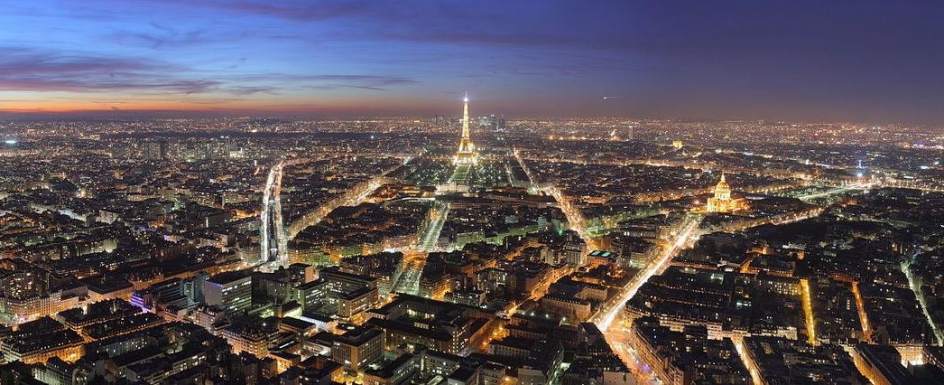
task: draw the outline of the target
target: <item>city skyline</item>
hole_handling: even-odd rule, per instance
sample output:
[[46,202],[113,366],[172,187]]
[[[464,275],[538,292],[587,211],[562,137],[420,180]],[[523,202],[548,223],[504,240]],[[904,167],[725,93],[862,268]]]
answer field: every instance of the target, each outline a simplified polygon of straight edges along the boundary
[[613,116],[670,119],[756,119],[813,121],[901,122],[938,125],[944,122],[942,80],[938,70],[944,62],[940,38],[942,9],[931,2],[723,2],[676,1],[641,4],[618,2],[452,2],[426,3],[334,2],[128,2],[94,1],[78,3],[38,2],[8,4],[0,22],[11,27],[0,33],[0,119],[120,119],[162,117],[266,116],[293,118],[326,118],[455,115],[454,105],[468,89],[477,111],[515,117],[584,117]]
[[0,180],[0,385],[944,385],[944,109],[943,7],[931,1],[693,0],[636,1],[114,0],[0,2]]

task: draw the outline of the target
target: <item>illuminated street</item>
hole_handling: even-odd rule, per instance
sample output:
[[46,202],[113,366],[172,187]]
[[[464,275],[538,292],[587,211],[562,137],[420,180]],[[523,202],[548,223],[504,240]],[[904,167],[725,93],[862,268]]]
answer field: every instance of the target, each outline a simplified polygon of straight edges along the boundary
[[678,225],[674,237],[668,241],[666,246],[642,269],[630,281],[615,297],[605,303],[591,320],[602,330],[608,330],[618,316],[622,314],[623,306],[650,277],[661,272],[678,252],[694,243],[700,235],[698,229],[703,217],[696,214],[689,214]]
[[637,379],[647,384],[658,384],[659,382],[649,365],[641,360],[630,345],[631,321],[623,310],[623,306],[650,277],[664,269],[675,255],[685,247],[696,241],[698,236],[698,227],[702,219],[700,215],[691,214],[685,217],[679,225],[675,236],[651,263],[636,275],[619,294],[602,306],[600,310],[591,320],[603,331],[606,338],[625,365],[631,369]]
[[857,281],[853,281],[850,286],[856,303],[856,307],[862,329],[863,337],[866,341],[872,341],[872,333],[873,333],[863,299],[859,288],[859,284]]
[[806,329],[807,341],[810,345],[814,345],[818,344],[816,336],[816,319],[813,310],[809,281],[806,279],[801,279],[800,281],[801,299],[804,316],[804,321]]
[[260,230],[261,253],[260,262],[274,261],[283,265],[287,257],[287,241],[282,217],[281,196],[282,172],[284,165],[284,161],[280,161],[269,170],[263,192],[263,197]]
[[416,295],[419,293],[421,276],[425,263],[426,256],[429,252],[436,251],[439,236],[444,224],[448,217],[449,209],[449,204],[436,203],[431,209],[430,214],[431,220],[421,237],[416,250],[408,251],[405,256],[403,272],[399,275],[394,277],[393,291],[395,292]]
[[918,255],[914,255],[911,260],[906,261],[901,264],[901,269],[908,281],[909,287],[916,297],[921,307],[922,312],[931,328],[938,345],[944,345],[944,335],[932,317],[928,308],[926,297],[919,283],[916,279],[912,270],[913,259]]
[[753,361],[746,351],[744,345],[744,337],[740,336],[737,336],[731,339],[741,360],[750,373],[753,385],[763,385],[764,383],[759,372],[758,373],[757,363]]

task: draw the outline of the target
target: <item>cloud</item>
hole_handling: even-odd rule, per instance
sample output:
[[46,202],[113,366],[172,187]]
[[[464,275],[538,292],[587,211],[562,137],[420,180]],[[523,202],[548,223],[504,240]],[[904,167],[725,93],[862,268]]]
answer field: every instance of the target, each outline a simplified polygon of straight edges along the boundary
[[[738,60],[769,56],[776,60],[795,60],[810,55],[829,58],[840,56],[855,48],[860,57],[872,52],[913,52],[913,42],[939,47],[940,18],[944,16],[944,8],[931,1],[903,6],[886,1],[824,2],[817,0],[798,0],[783,2],[730,1],[722,5],[701,0],[627,1],[505,0],[453,1],[406,0],[395,2],[356,0],[284,1],[247,0],[197,2],[214,10],[238,15],[276,18],[289,22],[316,24],[327,30],[318,37],[330,36],[333,41],[395,41],[462,46],[475,45],[543,50],[604,51],[630,55],[656,56],[676,61],[709,58]],[[868,50],[871,45],[882,50]]]
[[169,47],[173,47],[197,45],[216,41],[216,39],[209,37],[205,30],[193,30],[188,32],[164,31],[155,33],[153,32],[136,32],[124,31],[116,32],[110,35],[111,39],[120,44],[126,45],[143,46],[155,49],[159,49]]
[[237,75],[202,74],[198,79],[187,76],[197,72],[192,69],[156,61],[137,58],[122,58],[89,54],[68,54],[16,47],[0,47],[5,54],[0,56],[0,91],[40,91],[103,92],[126,91],[144,94],[197,94],[214,92],[242,96],[261,94],[276,94],[284,90],[324,90],[348,88],[375,91],[382,91],[392,87],[419,83],[411,78],[396,76],[352,74],[296,74],[268,73]]
[[120,45],[151,48],[156,50],[163,49],[210,45],[220,43],[231,43],[243,41],[252,38],[267,41],[290,40],[300,40],[301,36],[279,32],[259,30],[252,28],[248,28],[231,31],[223,29],[208,29],[204,28],[184,29],[167,26],[154,22],[148,24],[150,28],[145,27],[140,30],[119,30],[108,34],[104,37]]
[[[268,73],[266,74],[249,74],[228,78],[231,82],[242,84],[247,83],[280,84],[287,88],[293,88],[327,90],[349,88],[376,91],[383,91],[395,86],[402,86],[418,84],[417,80],[410,78],[398,76],[351,74],[296,74]],[[275,90],[265,90],[259,92],[270,92]]]
[[419,82],[413,79],[390,76],[366,75],[313,75],[305,77],[309,81],[313,83],[312,88],[326,89],[347,88],[351,88],[378,91],[382,91],[394,86],[417,84]]
[[496,2],[423,1],[409,0],[394,2],[355,0],[337,0],[276,2],[253,0],[236,1],[208,1],[199,4],[234,14],[268,17],[303,23],[338,23],[342,26],[328,34],[334,39],[369,40],[391,40],[462,45],[484,45],[530,47],[610,48],[624,46],[624,39],[626,6],[606,1],[597,5],[580,2],[548,2],[544,1]]
[[268,94],[276,94],[278,90],[278,87],[266,86],[233,86],[225,88],[226,92],[238,95]]
[[108,56],[58,53],[18,47],[0,47],[0,52],[5,52],[0,57],[0,90],[11,91],[59,91],[82,92],[126,91],[186,94],[191,94],[207,92],[220,85],[220,81],[205,79],[192,79],[173,76],[171,73],[185,71],[186,69],[164,63],[134,58],[117,58]]
[[375,8],[373,2],[361,0],[351,1],[327,1],[309,2],[305,1],[297,2],[236,1],[206,1],[201,4],[236,12],[262,15],[304,21],[316,21],[360,15],[371,12]]

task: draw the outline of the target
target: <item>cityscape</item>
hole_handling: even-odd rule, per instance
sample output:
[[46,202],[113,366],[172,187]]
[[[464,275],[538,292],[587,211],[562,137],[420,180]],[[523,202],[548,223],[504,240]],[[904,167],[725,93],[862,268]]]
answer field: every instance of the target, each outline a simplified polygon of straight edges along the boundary
[[[648,102],[606,88],[629,87],[629,79],[597,82],[614,71],[643,71],[623,61],[615,68],[582,62],[637,51],[605,44],[605,55],[585,39],[631,27],[594,24],[632,20],[629,11],[690,22],[693,33],[710,21],[689,2],[645,7],[606,1],[591,5],[527,2],[533,14],[490,16],[502,4],[413,3],[396,6],[357,2],[102,3],[14,5],[0,19],[20,21],[23,31],[10,31],[0,77],[0,385],[332,385],[853,385],[944,384],[944,117],[931,110],[909,119],[911,108],[944,101],[938,69],[909,98],[871,109],[872,98],[843,95],[843,81],[864,82],[883,66],[869,63],[832,86],[835,112],[850,103],[861,108],[861,117],[824,114],[790,100],[792,89],[771,89],[782,111],[737,101],[746,94],[732,89],[669,114],[660,94]],[[291,26],[310,25],[354,51],[368,46],[387,73],[280,76],[277,85],[254,68],[204,83],[182,77],[218,73],[169,61],[203,43],[258,50],[263,65],[282,66],[282,44],[297,37],[244,34],[232,42],[215,34],[233,26]],[[457,47],[473,50],[464,65],[491,67],[487,54],[528,56],[562,66],[536,77],[510,65],[486,70],[503,81],[460,73],[458,82],[395,72],[410,60],[425,71],[427,50],[446,54]],[[849,12],[881,29],[886,18],[915,17],[906,31],[922,34],[941,6],[925,11],[889,2],[865,2]],[[709,12],[754,16],[774,24],[811,3],[789,5],[719,4]],[[43,24],[64,20],[74,21],[98,56],[55,47],[81,37],[52,28],[45,43],[25,47]],[[128,22],[169,33],[160,37],[129,31],[104,39],[95,26]],[[106,57],[131,53],[130,43],[167,60],[163,69]],[[841,30],[857,23],[847,14],[827,21],[811,16],[784,24]],[[369,53],[359,52],[342,63],[329,54],[317,64],[289,61],[300,70],[355,65]],[[366,20],[397,27],[374,36],[327,33],[342,27],[353,30]],[[885,48],[885,40],[835,53],[837,62]],[[941,46],[902,45],[889,56],[914,59]],[[716,50],[769,55],[749,44],[717,43]],[[430,16],[426,28],[391,20],[404,15]],[[182,32],[193,20],[226,15],[194,33]],[[439,26],[487,25],[449,36]],[[682,48],[658,38],[646,53]],[[527,34],[564,30],[561,17],[580,28],[542,37]],[[844,44],[845,32],[825,32],[824,39]],[[509,101],[524,89],[536,93],[531,100]],[[818,77],[798,70],[792,78],[801,83]],[[594,49],[578,60],[558,53]],[[166,13],[179,14],[179,24],[157,19]],[[736,106],[708,109],[725,99]],[[523,27],[500,22],[520,17]],[[756,38],[785,42],[761,33]]]

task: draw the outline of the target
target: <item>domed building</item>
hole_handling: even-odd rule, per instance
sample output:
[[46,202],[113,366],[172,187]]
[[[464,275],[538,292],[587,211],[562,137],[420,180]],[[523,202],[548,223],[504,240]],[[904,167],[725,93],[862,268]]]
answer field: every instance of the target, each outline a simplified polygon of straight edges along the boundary
[[732,198],[731,193],[731,189],[726,180],[725,174],[723,172],[720,179],[714,190],[714,196],[708,199],[707,203],[704,209],[705,212],[714,213],[728,213],[737,211],[747,209],[747,203],[745,199],[741,198]]

